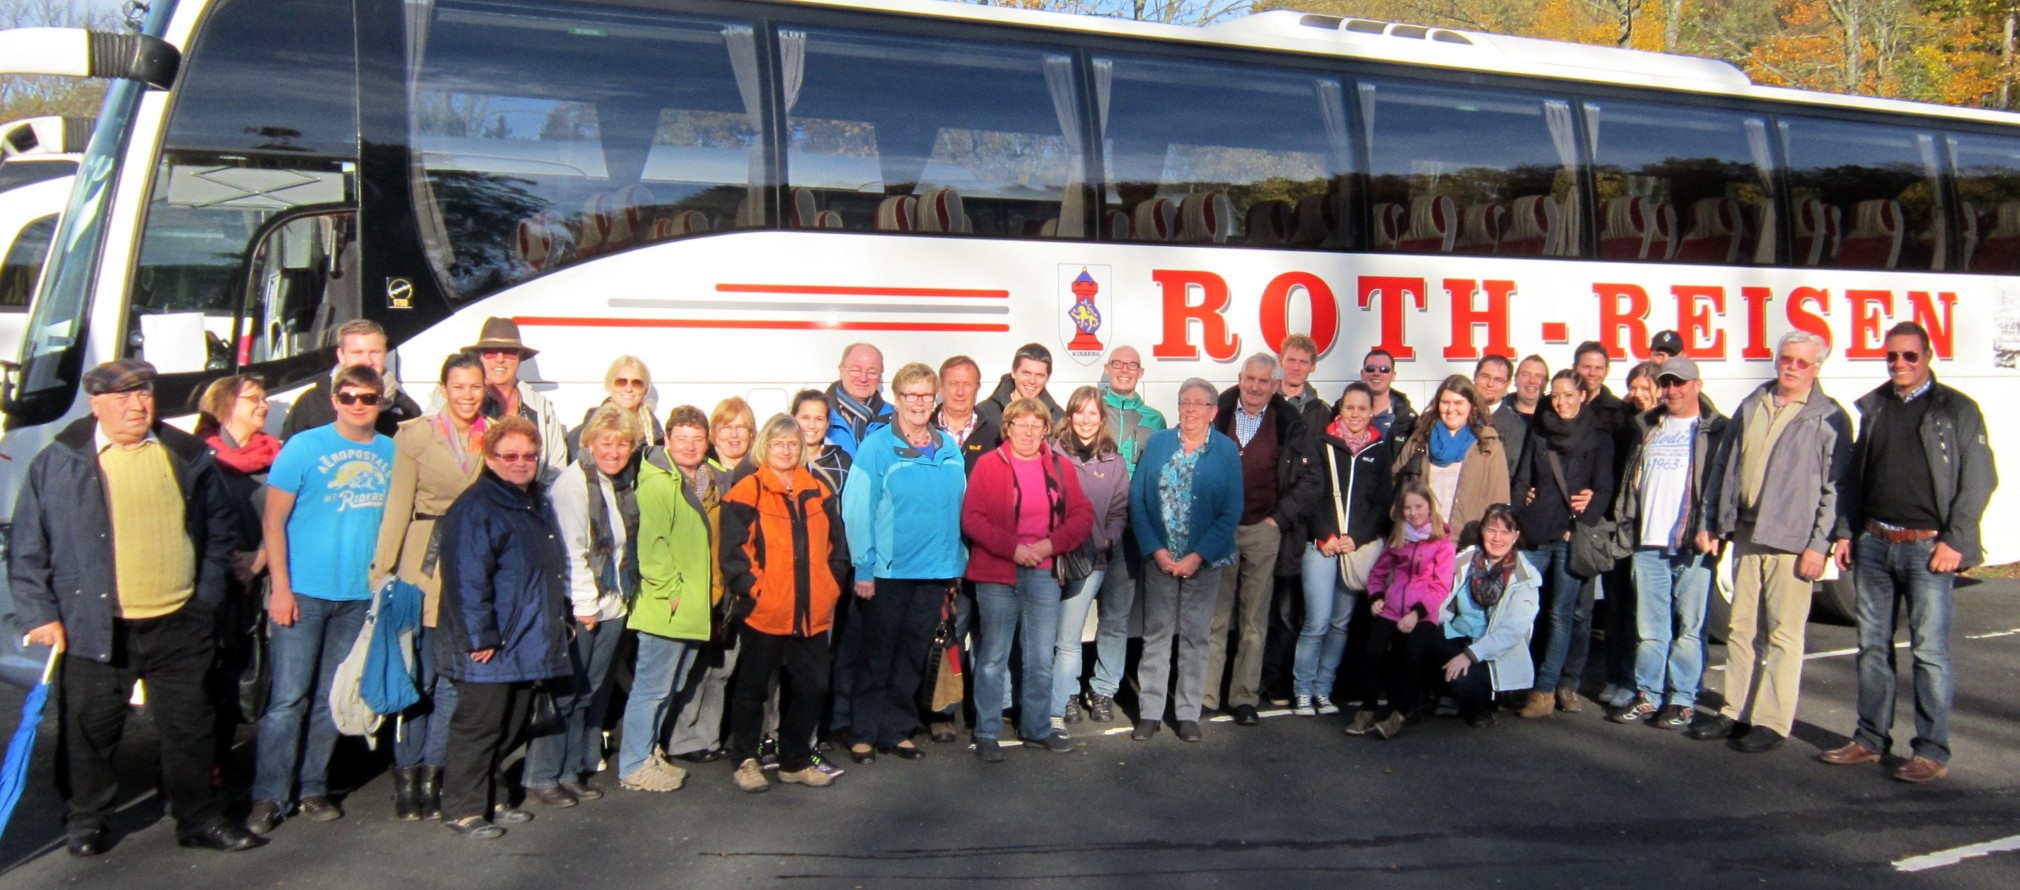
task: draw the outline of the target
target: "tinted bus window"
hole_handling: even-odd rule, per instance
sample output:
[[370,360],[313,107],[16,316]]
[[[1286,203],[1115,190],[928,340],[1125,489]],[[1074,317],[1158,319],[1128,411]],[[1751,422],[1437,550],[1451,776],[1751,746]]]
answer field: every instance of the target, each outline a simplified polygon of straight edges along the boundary
[[1961,268],[1969,271],[2012,274],[2020,271],[2020,139],[1969,134],[1948,136],[1960,219]]
[[1515,256],[1577,256],[1580,251],[1583,228],[1576,184],[1578,134],[1569,100],[1522,93],[1381,80],[1360,82],[1359,102],[1371,160],[1372,246],[1375,250]]
[[202,312],[215,317],[235,314],[241,266],[257,230],[273,214],[312,204],[347,203],[353,200],[356,155],[355,66],[350,8],[317,0],[230,0],[210,13],[180,76],[160,163],[156,167],[131,297],[134,313]]
[[1774,232],[1772,160],[1766,120],[1763,116],[1608,99],[1582,103],[1592,144],[1599,213],[1599,253],[1602,258],[1661,260],[1690,263],[1763,264],[1774,260]]
[[16,187],[75,174],[78,162],[69,159],[20,157],[0,163],[0,192]]
[[1789,168],[1793,265],[1875,269],[1929,269],[1948,252],[1946,211],[1941,201],[1937,144],[1933,134],[1889,126],[1790,118],[1781,121]]
[[1098,118],[1103,120],[1108,192],[1101,224],[1105,237],[1118,240],[1341,249],[1355,242],[1346,183],[1351,149],[1341,80],[1335,76],[1240,65],[1116,58],[1096,60],[1094,74]]
[[414,96],[411,140],[421,164],[415,187],[424,238],[456,298],[476,298],[548,270],[642,244],[762,223],[764,216],[763,106],[757,41],[747,24],[672,18],[648,12],[575,5],[442,2],[409,59]]
[[0,257],[0,310],[23,311],[29,306],[55,230],[58,217],[52,214],[35,220],[24,227],[4,257]]
[[1070,54],[1015,46],[820,30],[780,32],[783,98],[790,122],[786,136],[788,189],[780,220],[785,227],[968,234],[1002,237],[1049,236],[1077,237],[1084,234],[1085,187],[1077,80]]

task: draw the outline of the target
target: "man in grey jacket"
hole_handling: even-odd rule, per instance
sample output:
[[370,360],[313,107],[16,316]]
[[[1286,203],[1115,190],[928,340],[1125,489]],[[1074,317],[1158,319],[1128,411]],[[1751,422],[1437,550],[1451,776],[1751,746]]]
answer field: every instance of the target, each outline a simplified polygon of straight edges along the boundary
[[1902,600],[1906,602],[1913,663],[1915,729],[1910,758],[1891,772],[1893,779],[1914,784],[1931,781],[1948,774],[1948,723],[1954,684],[1948,641],[1955,574],[1981,563],[1980,520],[1998,481],[1981,411],[1973,400],[1933,379],[1929,333],[1917,323],[1904,322],[1889,330],[1885,346],[1890,381],[1856,401],[1863,420],[1840,510],[1838,561],[1842,568],[1856,567],[1859,689],[1857,729],[1851,743],[1819,756],[1830,765],[1881,763],[1889,751],[1897,687],[1893,642]]
[[1727,636],[1728,655],[1724,707],[1718,716],[1692,726],[1691,736],[1700,739],[1733,738],[1736,750],[1756,754],[1780,746],[1792,728],[1800,686],[1805,630],[1815,581],[1823,574],[1836,530],[1841,486],[1850,465],[1852,436],[1848,414],[1815,382],[1831,347],[1822,338],[1803,330],[1783,335],[1776,350],[1776,378],[1755,390],[1734,410],[1726,458],[1709,493],[1715,506],[1699,542],[1708,552],[1721,541],[1731,540],[1735,554],[1733,599]]

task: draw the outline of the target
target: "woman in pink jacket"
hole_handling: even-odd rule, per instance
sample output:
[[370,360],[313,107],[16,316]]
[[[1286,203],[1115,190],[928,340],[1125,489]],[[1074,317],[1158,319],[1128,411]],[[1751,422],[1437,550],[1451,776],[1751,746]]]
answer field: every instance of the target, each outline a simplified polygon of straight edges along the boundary
[[[1400,734],[1407,713],[1418,703],[1420,682],[1428,660],[1442,636],[1439,623],[1442,606],[1453,585],[1455,546],[1437,512],[1434,493],[1420,476],[1402,482],[1394,508],[1395,528],[1386,550],[1378,558],[1370,574],[1368,594],[1373,615],[1354,682],[1354,696],[1363,704],[1345,733],[1364,736],[1371,731],[1388,740]],[[1378,670],[1385,676],[1386,705],[1378,713],[1376,705],[1382,691],[1375,684]]]

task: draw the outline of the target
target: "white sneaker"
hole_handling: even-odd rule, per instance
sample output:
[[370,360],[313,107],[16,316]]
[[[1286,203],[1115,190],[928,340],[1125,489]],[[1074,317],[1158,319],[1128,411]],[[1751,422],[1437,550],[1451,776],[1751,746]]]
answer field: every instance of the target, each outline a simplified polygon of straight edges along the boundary
[[1055,716],[1050,719],[1050,724],[1052,731],[1056,734],[1063,736],[1067,735],[1066,724],[1065,720],[1063,716]]
[[1341,713],[1341,708],[1332,701],[1328,696],[1314,696],[1315,711],[1316,715],[1332,715]]
[[1313,704],[1313,697],[1308,695],[1296,695],[1291,712],[1296,716],[1310,717],[1317,714]]

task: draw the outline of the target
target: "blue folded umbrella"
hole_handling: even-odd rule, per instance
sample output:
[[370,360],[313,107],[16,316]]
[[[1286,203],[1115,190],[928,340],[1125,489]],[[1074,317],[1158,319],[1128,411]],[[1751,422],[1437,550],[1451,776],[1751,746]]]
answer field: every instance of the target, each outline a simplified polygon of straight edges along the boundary
[[23,795],[28,779],[29,767],[38,731],[49,694],[50,683],[61,653],[60,647],[52,647],[41,680],[30,692],[23,706],[22,719],[9,744],[4,763],[0,763],[0,833],[4,833],[13,811]]

